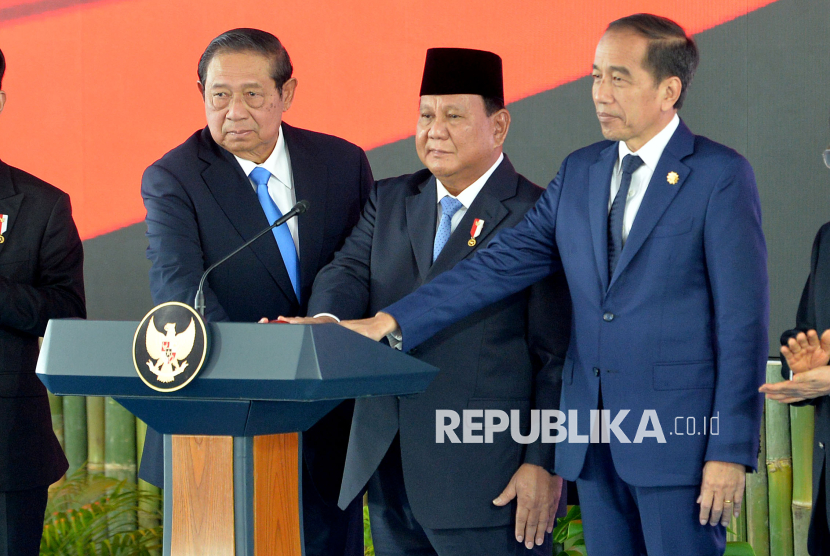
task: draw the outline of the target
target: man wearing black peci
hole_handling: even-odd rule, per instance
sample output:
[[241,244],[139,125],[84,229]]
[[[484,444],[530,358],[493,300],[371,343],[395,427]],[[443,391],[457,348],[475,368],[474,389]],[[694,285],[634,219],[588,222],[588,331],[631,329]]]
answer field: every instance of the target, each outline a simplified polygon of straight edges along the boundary
[[[353,501],[368,483],[368,504],[376,555],[500,556],[527,552],[513,537],[524,537],[529,549],[552,529],[561,489],[561,479],[552,474],[554,444],[516,444],[509,434],[497,436],[491,444],[436,443],[436,411],[517,410],[525,420],[533,409],[557,409],[562,367],[570,329],[570,300],[561,272],[469,317],[422,345],[413,356],[442,369],[425,393],[414,396],[372,398],[357,400],[340,499],[341,508]],[[502,229],[517,224],[543,191],[516,172],[502,151],[511,118],[504,106],[501,58],[492,52],[455,48],[429,49],[423,76],[416,132],[416,151],[427,169],[376,183],[357,226],[332,263],[317,274],[308,313],[354,319],[375,313],[479,251]],[[321,322],[325,317],[287,320],[297,323]]]

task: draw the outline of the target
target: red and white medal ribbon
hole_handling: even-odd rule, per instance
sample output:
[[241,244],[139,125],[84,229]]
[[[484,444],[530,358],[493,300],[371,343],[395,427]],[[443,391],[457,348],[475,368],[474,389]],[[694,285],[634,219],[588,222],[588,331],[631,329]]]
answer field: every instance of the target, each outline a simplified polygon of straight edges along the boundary
[[476,242],[476,239],[480,234],[483,228],[484,220],[480,219],[475,219],[470,233],[471,237],[467,244],[470,246],[475,246]]

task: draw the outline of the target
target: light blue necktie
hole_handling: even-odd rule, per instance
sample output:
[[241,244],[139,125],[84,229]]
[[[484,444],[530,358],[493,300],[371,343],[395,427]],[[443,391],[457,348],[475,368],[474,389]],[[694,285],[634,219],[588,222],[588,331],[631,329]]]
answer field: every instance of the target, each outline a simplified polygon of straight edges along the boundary
[[[286,223],[285,223],[272,230],[298,301],[300,301],[300,279],[298,255],[293,239]],[[249,174],[250,179],[257,185],[257,196],[270,225],[283,216],[283,215],[271,197],[267,185],[272,173],[262,167],[257,167]]]
[[440,203],[442,207],[442,216],[435,237],[433,253],[433,263],[435,261],[451,235],[451,221],[453,216],[463,205],[459,200],[450,196],[446,196],[441,199]]

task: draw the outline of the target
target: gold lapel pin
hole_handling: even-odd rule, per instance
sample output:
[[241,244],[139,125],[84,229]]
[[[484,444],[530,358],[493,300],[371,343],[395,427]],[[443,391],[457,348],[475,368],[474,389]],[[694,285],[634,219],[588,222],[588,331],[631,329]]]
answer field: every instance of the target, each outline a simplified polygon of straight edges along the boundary
[[476,245],[476,239],[480,234],[484,224],[484,220],[480,219],[475,219],[473,225],[471,229],[471,237],[468,242],[468,246],[472,247]]
[[679,177],[678,173],[672,171],[668,173],[667,178],[667,182],[672,185],[676,185],[679,181]]
[[4,243],[5,239],[3,233],[4,235],[7,230],[9,216],[8,215],[0,214],[0,244]]

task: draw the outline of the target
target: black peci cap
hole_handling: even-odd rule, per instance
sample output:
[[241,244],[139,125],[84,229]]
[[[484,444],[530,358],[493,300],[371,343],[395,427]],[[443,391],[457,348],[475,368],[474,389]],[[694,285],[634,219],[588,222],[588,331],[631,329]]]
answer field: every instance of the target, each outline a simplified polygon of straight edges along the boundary
[[502,66],[502,60],[497,54],[487,51],[459,48],[431,48],[427,52],[420,92],[420,96],[427,95],[472,94],[504,100]]

